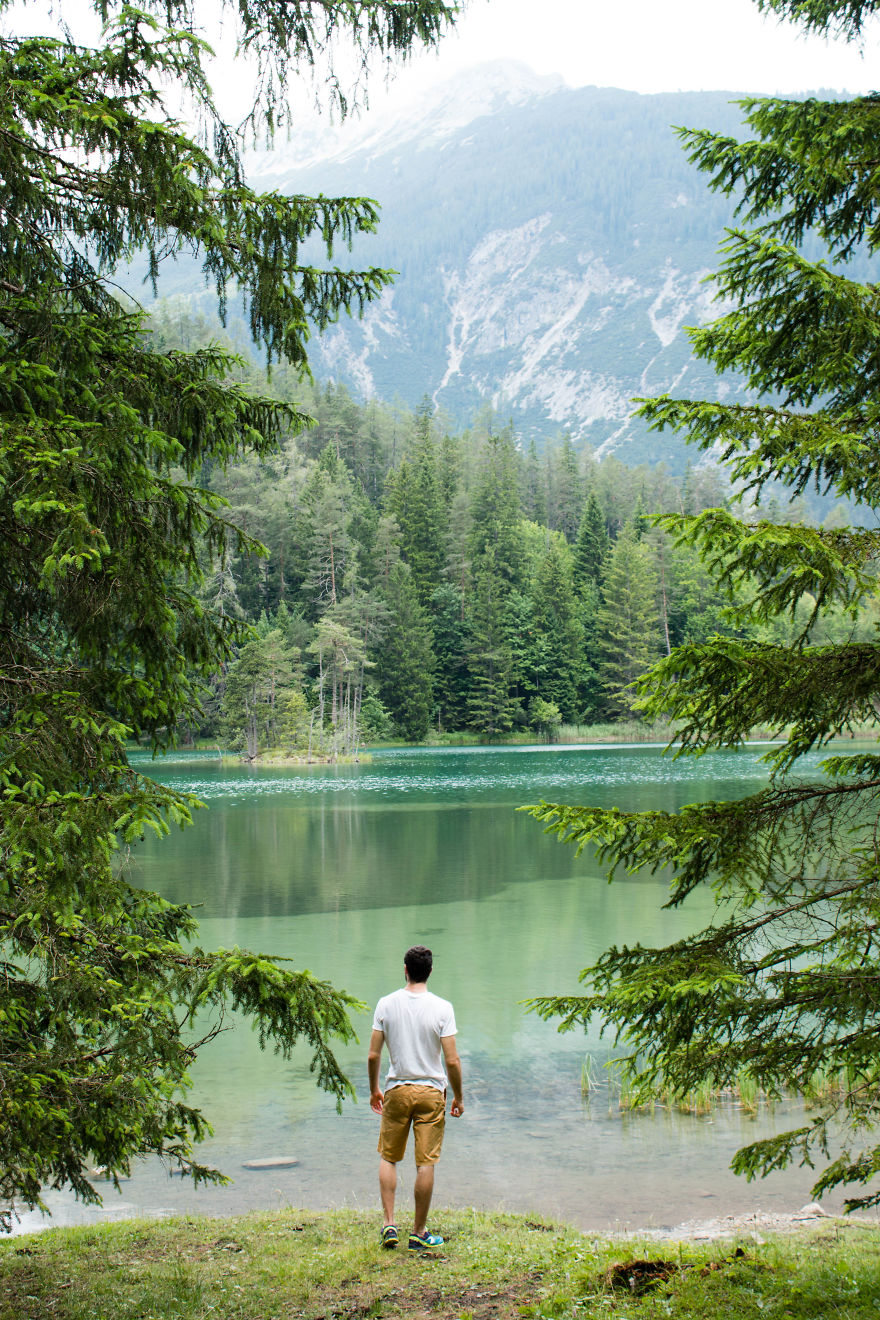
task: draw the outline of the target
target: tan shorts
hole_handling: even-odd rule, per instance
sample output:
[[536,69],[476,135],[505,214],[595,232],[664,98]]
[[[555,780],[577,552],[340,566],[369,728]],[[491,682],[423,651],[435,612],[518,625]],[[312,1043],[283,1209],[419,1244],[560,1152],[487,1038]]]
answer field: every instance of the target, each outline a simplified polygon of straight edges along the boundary
[[384,1095],[378,1150],[382,1158],[392,1163],[398,1163],[404,1157],[410,1126],[413,1126],[416,1166],[435,1164],[440,1156],[445,1125],[445,1093],[431,1086],[404,1084],[387,1090]]

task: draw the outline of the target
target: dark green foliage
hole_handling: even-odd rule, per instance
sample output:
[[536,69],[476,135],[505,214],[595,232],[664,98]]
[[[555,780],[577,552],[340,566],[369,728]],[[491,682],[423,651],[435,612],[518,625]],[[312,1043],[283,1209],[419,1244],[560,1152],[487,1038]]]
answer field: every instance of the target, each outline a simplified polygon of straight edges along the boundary
[[351,483],[344,465],[334,463],[329,473],[325,465],[314,469],[303,497],[306,519],[308,567],[303,586],[307,597],[319,612],[335,606],[343,592],[347,573],[352,572],[356,551],[349,533],[351,494]]
[[539,657],[534,666],[542,672],[538,688],[540,697],[556,707],[564,722],[576,724],[579,713],[579,688],[583,664],[582,644],[583,640],[572,581],[570,552],[555,541],[550,546],[541,564],[533,592],[536,647]]
[[[772,774],[769,788],[741,801],[688,806],[674,814],[544,805],[534,811],[548,826],[580,847],[591,845],[612,871],[670,868],[670,904],[682,903],[697,886],[711,884],[720,904],[713,926],[665,948],[612,948],[584,973],[588,994],[537,1001],[539,1012],[562,1015],[563,1028],[598,1016],[623,1044],[636,1099],[663,1085],[679,1094],[703,1082],[729,1087],[743,1069],[770,1097],[807,1088],[818,1072],[832,1083],[804,1125],[740,1149],[732,1167],[752,1178],[791,1163],[830,1159],[814,1188],[815,1195],[840,1184],[866,1185],[847,1205],[876,1205],[880,1149],[875,1143],[880,1087],[877,1050],[880,907],[880,756],[862,753],[826,756],[818,782],[798,774],[797,757],[876,715],[880,689],[880,650],[875,627],[863,632],[859,621],[876,589],[878,535],[870,527],[880,506],[876,437],[880,308],[876,286],[845,277],[839,268],[862,247],[878,248],[876,147],[880,101],[870,97],[832,102],[751,101],[745,104],[755,140],[743,143],[697,131],[682,135],[715,187],[739,195],[741,213],[755,228],[730,234],[717,287],[735,309],[692,335],[695,351],[718,369],[741,369],[759,396],[749,407],[664,398],[644,402],[640,412],[656,426],[680,429],[704,449],[719,444],[745,500],[775,480],[800,496],[811,484],[854,502],[861,527],[817,528],[734,516],[725,508],[660,521],[686,554],[698,553],[718,592],[727,597],[727,635],[704,636],[674,650],[638,683],[644,715],[679,721],[683,754],[740,744],[758,724],[780,739],[767,755]],[[767,0],[767,5],[817,28],[855,33],[876,5],[852,0]],[[829,628],[828,619],[848,617],[851,630]],[[819,238],[830,263],[810,257]]]
[[583,506],[583,486],[577,457],[570,437],[566,435],[557,449],[550,452],[548,511],[548,524],[552,529],[560,531],[569,543],[573,543],[578,532]]
[[540,684],[545,670],[543,659],[544,645],[552,645],[551,640],[543,635],[542,626],[551,627],[556,623],[551,612],[547,614],[539,626],[536,621],[532,596],[515,588],[507,593],[503,608],[502,627],[506,650],[510,660],[509,679],[510,693],[514,700],[517,714],[521,714]]
[[576,587],[579,591],[583,591],[589,583],[598,584],[601,577],[602,567],[609,548],[609,541],[603,515],[595,492],[591,492],[583,508],[574,549],[573,575]]
[[532,439],[523,460],[521,490],[521,503],[524,516],[532,521],[545,525],[547,524],[547,507],[546,480],[540,464],[534,439]]
[[437,587],[431,598],[432,624],[436,665],[435,696],[439,709],[439,723],[441,728],[456,729],[465,727],[466,721],[468,681],[467,672],[467,629],[464,618],[464,604],[461,593],[454,585]]
[[507,624],[506,606],[509,590],[505,575],[497,569],[493,546],[487,544],[475,576],[468,617],[468,653],[469,687],[467,702],[467,723],[482,735],[490,739],[511,729],[517,702],[512,694],[514,682],[513,661]]
[[421,602],[426,604],[440,576],[444,561],[444,533],[443,498],[437,472],[435,445],[431,430],[431,417],[423,411],[417,418],[416,437],[411,460],[403,462],[395,475],[386,504],[399,525],[401,554],[411,570],[413,584]]
[[480,467],[470,506],[471,517],[470,554],[476,572],[485,562],[491,562],[493,573],[497,573],[506,587],[519,582],[522,566],[522,547],[519,533],[520,509],[516,450],[512,433],[509,428],[500,434],[488,436],[482,448],[479,459]]
[[259,635],[242,646],[237,658],[226,671],[221,709],[221,730],[229,746],[241,749],[251,761],[256,757],[260,744],[274,745],[277,741],[282,717],[283,698],[295,685],[297,656],[286,641],[281,628],[271,629],[267,623]]
[[398,564],[390,573],[384,596],[390,615],[387,632],[380,651],[377,671],[382,699],[400,733],[408,740],[416,741],[423,739],[427,733],[434,707],[433,680],[434,660],[431,631],[425,611],[421,607],[411,573],[404,564]]
[[[366,199],[259,196],[244,184],[235,136],[214,115],[188,2],[147,0],[138,8],[95,0],[110,24],[98,49],[28,36],[0,38],[0,649],[0,1202],[35,1205],[45,1184],[68,1185],[86,1200],[98,1200],[85,1170],[96,1162],[118,1176],[141,1154],[157,1153],[185,1165],[208,1120],[184,1102],[189,1065],[227,1007],[239,1008],[285,1058],[301,1038],[312,1050],[316,1082],[340,1100],[352,1092],[331,1051],[332,1039],[350,1040],[349,995],[256,953],[193,948],[193,916],[130,884],[126,852],[146,834],[189,822],[194,801],[161,787],[127,765],[124,743],[136,736],[160,751],[199,716],[199,693],[244,638],[236,587],[227,577],[230,556],[259,556],[261,549],[199,482],[250,452],[265,458],[304,424],[295,406],[249,392],[232,380],[242,365],[215,345],[179,352],[147,337],[141,315],[119,302],[109,276],[117,262],[145,249],[154,277],[162,254],[196,253],[224,311],[227,283],[238,284],[251,332],[266,354],[305,368],[307,335],[348,310],[358,310],[389,282],[383,270],[347,271],[300,263],[300,245],[313,234],[331,260],[334,246],[375,227],[376,207]],[[284,85],[299,61],[312,62],[334,32],[349,32],[364,59],[376,44],[386,54],[435,37],[450,12],[437,0],[401,6],[380,0],[339,6],[326,0],[238,0],[242,41],[262,66],[260,115],[270,126],[283,112]],[[209,129],[211,146],[192,138],[166,113],[160,89],[172,83]],[[279,581],[254,579],[251,603],[263,608],[286,589]],[[196,1178],[219,1176],[195,1163]]]
[[847,37],[857,37],[862,31],[864,24],[879,8],[877,0],[755,0],[759,9],[774,12],[797,21],[808,30]]
[[[362,674],[369,688],[391,627],[385,603],[391,570],[403,559],[432,624],[437,725],[442,730],[468,728],[468,701],[484,678],[483,661],[471,641],[478,581],[486,586],[487,547],[502,547],[502,559],[491,558],[507,689],[502,698],[515,726],[526,727],[531,702],[547,678],[566,690],[558,695],[567,721],[599,713],[596,641],[598,581],[610,543],[606,528],[627,512],[680,509],[686,493],[662,468],[632,470],[609,458],[593,469],[589,459],[578,460],[593,484],[571,552],[562,533],[524,517],[516,493],[504,484],[530,465],[506,436],[480,435],[435,437],[429,407],[414,415],[376,403],[358,405],[338,388],[299,385],[304,406],[321,419],[345,416],[335,436],[322,421],[302,437],[286,437],[276,454],[239,463],[211,477],[211,487],[231,500],[230,520],[265,543],[268,556],[242,555],[224,572],[213,572],[204,599],[252,619],[285,608],[299,621],[297,637],[288,639],[302,652],[305,674],[303,692],[312,711],[317,703],[317,662],[311,646],[319,620],[329,611],[358,637],[369,663]],[[655,585],[654,613],[643,616],[644,627],[654,638],[664,619],[671,639],[697,641],[726,626],[720,614],[725,602],[691,547],[675,548],[666,533],[651,528],[642,535]],[[570,605],[545,606],[542,567],[552,546],[565,584],[555,598],[571,593]],[[689,501],[697,511],[721,486],[702,469],[689,476]],[[547,474],[561,464],[552,445],[535,474],[546,496]],[[209,706],[215,718],[197,727],[216,737],[220,682]],[[359,475],[366,468],[382,474],[381,489],[368,492]],[[286,398],[293,383],[277,371],[268,385]],[[276,722],[261,724],[260,751],[279,745],[268,737]],[[162,335],[169,335],[169,316],[162,313]],[[314,444],[315,429],[322,429],[323,444]],[[846,626],[839,613],[833,627]]]
[[648,548],[638,539],[637,530],[632,524],[627,524],[609,552],[603,571],[601,586],[601,601],[595,619],[595,653],[604,707],[613,717],[631,711],[637,698],[632,684],[646,672],[661,652],[661,631],[658,607],[658,581]]

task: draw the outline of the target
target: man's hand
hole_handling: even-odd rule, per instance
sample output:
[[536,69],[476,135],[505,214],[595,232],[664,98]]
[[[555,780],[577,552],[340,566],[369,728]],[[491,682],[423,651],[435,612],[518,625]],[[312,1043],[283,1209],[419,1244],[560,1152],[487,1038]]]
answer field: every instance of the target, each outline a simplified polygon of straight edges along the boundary
[[448,1079],[453,1093],[453,1099],[450,1111],[452,1117],[460,1117],[464,1110],[462,1094],[462,1071],[460,1059],[457,1052],[455,1036],[446,1036],[441,1038],[441,1042]]
[[381,1053],[384,1043],[384,1034],[381,1030],[373,1029],[370,1044],[367,1062],[368,1066],[368,1080],[370,1091],[370,1107],[376,1113],[381,1115],[383,1108],[383,1094],[379,1086]]

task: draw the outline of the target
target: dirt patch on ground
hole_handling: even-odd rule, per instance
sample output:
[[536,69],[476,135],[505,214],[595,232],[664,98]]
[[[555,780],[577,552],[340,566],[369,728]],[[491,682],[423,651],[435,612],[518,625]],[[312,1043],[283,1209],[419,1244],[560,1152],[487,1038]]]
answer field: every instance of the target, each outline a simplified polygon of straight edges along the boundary
[[405,1316],[409,1320],[459,1320],[464,1313],[474,1320],[521,1320],[523,1307],[538,1300],[541,1294],[541,1278],[525,1277],[501,1287],[488,1284],[460,1289],[445,1289],[434,1287],[426,1280],[424,1285],[384,1290],[362,1286],[342,1296],[337,1292],[323,1304],[316,1300],[309,1309],[295,1313],[304,1320],[357,1320],[374,1315],[391,1316]]

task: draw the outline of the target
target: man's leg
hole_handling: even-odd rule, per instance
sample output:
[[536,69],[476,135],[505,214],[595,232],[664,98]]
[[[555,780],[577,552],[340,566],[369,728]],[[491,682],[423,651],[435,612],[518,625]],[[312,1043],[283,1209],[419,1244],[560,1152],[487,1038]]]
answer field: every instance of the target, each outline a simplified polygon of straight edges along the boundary
[[394,1223],[394,1211],[397,1182],[396,1164],[381,1157],[379,1172],[380,1191],[385,1225],[390,1225]]
[[428,1215],[432,1198],[434,1183],[434,1164],[418,1165],[414,1187],[415,1214],[414,1223],[414,1233],[420,1236],[425,1233]]

